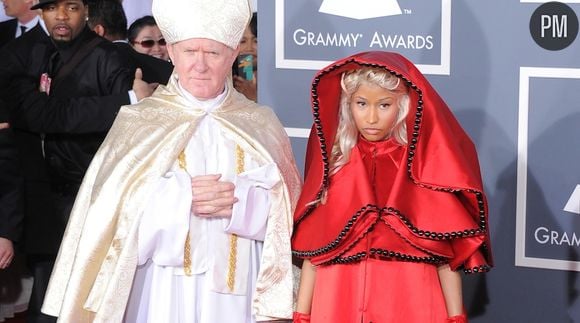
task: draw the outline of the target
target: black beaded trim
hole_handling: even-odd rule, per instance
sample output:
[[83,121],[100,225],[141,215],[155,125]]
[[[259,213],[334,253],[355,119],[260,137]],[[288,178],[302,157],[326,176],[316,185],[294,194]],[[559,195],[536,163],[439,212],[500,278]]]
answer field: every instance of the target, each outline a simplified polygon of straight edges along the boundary
[[469,274],[482,273],[488,272],[491,270],[491,266],[487,265],[481,265],[472,268],[466,269],[464,268],[463,270],[465,274]]
[[343,257],[339,257],[332,260],[321,265],[347,264],[354,263],[355,263],[360,261],[365,258],[366,258],[367,254],[366,252],[360,252],[356,254],[351,256]]
[[301,251],[295,250],[291,253],[296,256],[302,258],[306,258],[315,257],[329,252],[337,247],[347,234],[361,215],[371,210],[380,211],[377,207],[369,204],[358,211],[354,214],[343,229],[333,241],[325,246],[315,250],[311,251]]
[[[309,257],[318,256],[328,252],[336,248],[352,227],[361,214],[374,210],[379,212],[379,219],[384,215],[392,215],[397,217],[408,227],[410,231],[419,236],[426,239],[437,240],[450,240],[458,238],[465,238],[483,234],[486,232],[480,228],[453,232],[438,232],[422,230],[414,226],[408,218],[402,214],[399,210],[392,207],[385,207],[381,209],[374,205],[368,204],[355,213],[351,219],[339,234],[336,239],[329,244],[313,251],[293,251],[293,254],[298,257]],[[487,246],[484,242],[481,247],[482,250],[487,257]],[[361,236],[361,238],[373,229],[371,228]],[[309,210],[310,212],[313,208],[312,206]]]
[[[414,245],[413,247],[432,256],[430,257],[420,257],[412,256],[393,251],[389,251],[385,249],[375,248],[370,249],[371,252],[370,257],[377,258],[381,255],[391,258],[396,258],[403,261],[409,261],[433,263],[446,263],[446,258],[435,255],[427,250]],[[365,236],[374,229],[376,222],[368,228],[366,232],[365,232],[344,251],[331,261],[322,264],[322,265],[333,264],[343,264],[356,262],[361,260],[366,254],[366,252],[360,252],[353,256],[340,257],[345,254]],[[382,217],[384,209],[382,209],[379,215],[378,222]],[[390,226],[387,222],[386,225]],[[386,253],[380,251],[382,251],[388,252]]]
[[[416,249],[427,254],[431,255],[432,258],[443,259],[445,259],[445,257],[440,256],[430,251],[415,244],[400,233],[392,227],[392,226],[389,222],[385,221],[383,222],[389,227],[405,241]],[[385,214],[389,215],[388,213]]]
[[[412,132],[412,136],[411,141],[408,146],[409,148],[407,160],[407,171],[410,178],[416,185],[437,191],[449,192],[450,193],[464,191],[460,189],[446,188],[437,187],[420,183],[412,176],[412,165],[416,150],[421,127],[421,120],[423,116],[424,104],[422,91],[418,86],[401,74],[387,68],[379,64],[372,64],[357,62],[354,57],[339,64],[331,66],[321,72],[314,79],[311,90],[312,94],[313,112],[315,128],[321,147],[322,159],[324,172],[321,190],[318,193],[317,198],[321,197],[323,190],[327,189],[329,184],[329,157],[326,151],[326,140],[324,136],[323,129],[319,115],[318,85],[323,76],[345,65],[353,63],[363,66],[375,68],[383,68],[392,74],[403,80],[410,88],[417,92],[418,96],[417,107],[413,128],[407,130]],[[416,229],[416,233],[420,235],[438,239],[460,237],[478,234],[486,231],[487,227],[485,215],[485,205],[482,192],[470,189],[467,192],[475,194],[478,203],[479,215],[479,232],[472,232],[475,230],[466,230],[462,232],[447,233],[443,233],[441,238],[439,233],[427,232]],[[309,209],[298,221],[302,220],[311,210]],[[448,234],[447,238],[444,234]]]
[[381,211],[388,214],[392,214],[400,219],[412,232],[421,237],[434,240],[449,240],[457,238],[468,237],[478,235],[486,232],[480,228],[460,231],[450,232],[445,232],[445,233],[422,230],[414,226],[409,219],[405,216],[398,210],[392,207],[384,207]]
[[329,157],[326,151],[326,139],[324,136],[323,129],[321,121],[319,117],[319,112],[318,87],[320,80],[322,76],[335,70],[347,64],[355,62],[355,59],[349,59],[340,64],[335,65],[331,66],[324,70],[320,72],[319,76],[316,76],[313,82],[311,91],[312,95],[313,113],[315,129],[320,142],[321,148],[323,167],[324,172],[323,177],[322,187],[318,195],[318,199],[321,195],[323,190],[327,189],[329,184]]
[[[442,240],[471,236],[483,233],[487,231],[485,204],[482,192],[471,189],[459,189],[438,187],[418,182],[412,175],[412,166],[415,153],[421,128],[421,120],[423,116],[424,104],[422,91],[418,86],[401,74],[389,69],[382,65],[357,62],[353,57],[341,63],[329,67],[321,71],[315,78],[311,87],[313,109],[314,123],[316,131],[321,147],[323,167],[323,175],[322,186],[317,196],[317,200],[321,197],[324,190],[328,188],[329,184],[329,157],[326,151],[326,137],[325,139],[319,112],[318,86],[320,81],[323,76],[345,65],[353,63],[363,66],[375,68],[383,68],[392,74],[400,78],[412,89],[417,92],[418,96],[417,107],[414,124],[412,129],[406,129],[411,132],[412,137],[408,147],[407,170],[409,177],[416,185],[433,190],[454,193],[462,191],[466,191],[476,195],[479,217],[479,229],[475,229],[445,233],[440,233],[421,230],[411,225],[410,221],[399,213],[391,212],[400,218],[412,231],[420,236],[433,239]],[[305,257],[315,256],[331,250],[337,246],[344,234],[336,240],[324,247],[311,252],[304,252],[298,251],[294,252],[295,255]],[[296,221],[295,226],[309,214],[315,207],[314,205],[305,212],[303,216]],[[487,247],[485,246],[484,251],[487,251]]]
[[[376,258],[382,260],[389,259],[393,259],[399,261],[422,263],[439,264],[447,263],[446,259],[442,257],[421,257],[405,254],[399,252],[383,249],[371,248],[368,256],[372,258]],[[358,262],[367,256],[367,252],[359,252],[357,254],[345,257],[339,257],[332,260],[322,265],[343,264],[348,264]]]
[[[334,259],[324,263],[321,265],[325,265],[329,264],[336,259],[343,258],[345,259],[348,258],[350,259],[353,256],[343,257],[342,256],[347,253],[364,237],[370,232],[373,231],[374,227],[380,218],[381,217],[379,217],[376,222],[375,222],[369,226],[369,228],[347,247],[344,251],[337,255]],[[364,253],[366,256],[366,252],[361,252],[356,255],[359,255],[359,260],[362,259]]]
[[400,261],[419,262],[437,264],[447,263],[447,259],[443,257],[432,256],[430,257],[422,257],[404,254],[397,252],[384,249],[372,248],[370,250],[371,257],[375,256],[380,259],[381,258],[394,258]]
[[484,254],[482,255],[487,259],[489,259],[490,254],[489,251],[486,241],[485,243],[484,241],[480,247],[480,251]]

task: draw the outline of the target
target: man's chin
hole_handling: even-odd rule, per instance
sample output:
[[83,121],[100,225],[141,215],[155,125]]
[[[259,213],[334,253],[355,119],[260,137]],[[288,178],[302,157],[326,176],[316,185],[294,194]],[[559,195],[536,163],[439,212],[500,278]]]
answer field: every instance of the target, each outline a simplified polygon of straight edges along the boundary
[[57,39],[53,38],[53,41],[56,47],[59,48],[64,48],[69,47],[71,42],[70,39],[66,39],[62,38]]

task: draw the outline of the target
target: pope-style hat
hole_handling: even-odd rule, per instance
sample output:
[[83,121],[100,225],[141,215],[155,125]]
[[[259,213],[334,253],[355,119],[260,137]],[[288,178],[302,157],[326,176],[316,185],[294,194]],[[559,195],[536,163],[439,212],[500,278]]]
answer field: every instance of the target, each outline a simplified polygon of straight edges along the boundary
[[234,49],[238,46],[244,31],[249,22],[251,15],[251,10],[248,0],[153,0],[152,7],[153,15],[163,35],[167,42],[173,43],[192,38],[204,38],[214,40],[224,44],[229,47]]

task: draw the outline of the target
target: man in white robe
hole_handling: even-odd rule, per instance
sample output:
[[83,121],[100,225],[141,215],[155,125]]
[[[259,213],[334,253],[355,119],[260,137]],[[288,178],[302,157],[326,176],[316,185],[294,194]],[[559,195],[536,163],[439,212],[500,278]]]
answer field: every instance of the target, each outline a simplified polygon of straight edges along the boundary
[[248,100],[233,88],[230,76],[231,67],[239,51],[238,44],[251,15],[247,0],[153,0],[153,13],[166,40],[175,71],[166,87],[160,86],[152,96],[136,105],[123,107],[105,141],[96,155],[85,177],[73,209],[42,310],[64,322],[178,322],[182,323],[249,322],[289,319],[292,315],[293,287],[290,242],[292,214],[301,184],[288,139],[281,124],[271,110]]

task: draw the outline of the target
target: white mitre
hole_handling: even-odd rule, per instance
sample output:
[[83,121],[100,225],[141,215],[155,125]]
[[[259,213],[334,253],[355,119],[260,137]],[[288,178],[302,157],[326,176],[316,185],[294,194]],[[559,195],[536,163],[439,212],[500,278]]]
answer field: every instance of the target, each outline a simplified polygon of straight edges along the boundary
[[244,31],[251,17],[251,10],[248,0],[153,0],[152,5],[152,12],[158,26],[167,42],[173,43],[192,38],[204,38],[214,40],[224,44],[234,49],[238,46]]

